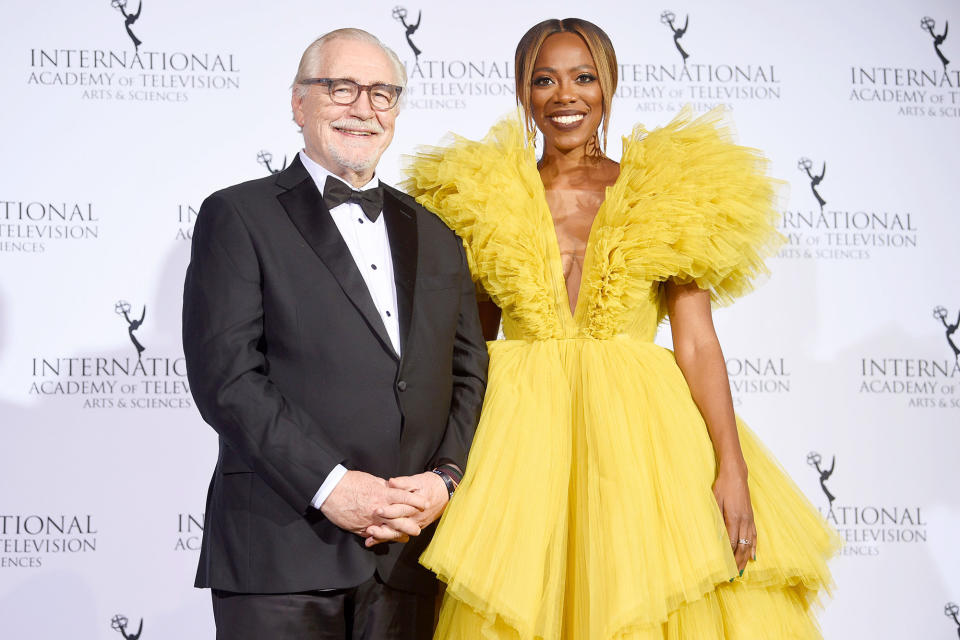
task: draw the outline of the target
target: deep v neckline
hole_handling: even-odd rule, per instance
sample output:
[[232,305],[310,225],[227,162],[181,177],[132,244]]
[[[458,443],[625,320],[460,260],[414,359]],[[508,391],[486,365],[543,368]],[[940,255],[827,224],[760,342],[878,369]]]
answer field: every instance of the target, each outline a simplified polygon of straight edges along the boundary
[[540,206],[540,224],[546,241],[548,269],[558,307],[562,307],[560,313],[562,324],[574,335],[581,329],[585,305],[584,301],[585,296],[582,287],[584,282],[589,280],[593,264],[592,249],[598,229],[602,224],[611,193],[618,185],[623,175],[622,169],[613,184],[604,188],[603,199],[590,225],[584,250],[584,258],[576,302],[572,311],[569,302],[569,294],[564,274],[559,240],[551,211],[546,196],[546,189],[535,167],[534,172],[537,184],[534,195]]
[[553,233],[556,241],[560,272],[564,282],[564,292],[571,315],[575,317],[584,277],[584,264],[594,225],[605,200],[605,188],[593,189],[563,188],[559,189],[545,189],[544,193]]

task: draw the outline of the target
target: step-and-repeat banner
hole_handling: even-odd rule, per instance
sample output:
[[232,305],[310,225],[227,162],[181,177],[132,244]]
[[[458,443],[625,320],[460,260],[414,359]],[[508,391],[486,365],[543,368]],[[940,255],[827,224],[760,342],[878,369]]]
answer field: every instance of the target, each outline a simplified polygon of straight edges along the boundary
[[215,433],[199,418],[188,388],[180,338],[181,293],[193,225],[201,200],[215,189],[282,170],[302,145],[289,109],[290,85],[303,47],[329,29],[357,25],[381,37],[405,62],[411,80],[395,138],[379,169],[383,179],[399,181],[403,155],[452,131],[476,138],[514,105],[512,52],[523,31],[544,18],[576,15],[606,28],[619,52],[620,82],[613,110],[610,153],[619,156],[618,138],[636,123],[663,124],[686,103],[699,112],[727,104],[742,143],[765,150],[773,174],[786,182],[780,227],[790,241],[770,263],[772,275],[756,293],[715,314],[737,409],[768,444],[801,488],[839,530],[847,545],[833,564],[837,585],[822,618],[826,638],[957,638],[960,595],[960,365],[960,222],[957,150],[960,139],[960,31],[960,7],[954,2],[756,2],[555,2],[547,9],[501,0],[472,3],[401,0],[386,2],[111,0],[32,2],[14,0],[2,9],[0,230],[0,636],[12,638],[211,638],[209,594],[192,588],[207,485],[216,457]]

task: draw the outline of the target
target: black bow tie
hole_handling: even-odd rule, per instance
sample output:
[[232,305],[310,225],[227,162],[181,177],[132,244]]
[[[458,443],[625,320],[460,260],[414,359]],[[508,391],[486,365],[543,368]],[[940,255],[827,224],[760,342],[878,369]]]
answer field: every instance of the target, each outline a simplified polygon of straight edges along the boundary
[[327,176],[323,192],[323,201],[328,210],[347,202],[351,202],[359,205],[368,219],[373,223],[379,216],[383,207],[383,193],[382,188],[379,184],[375,188],[359,191],[351,189],[347,184],[332,176]]

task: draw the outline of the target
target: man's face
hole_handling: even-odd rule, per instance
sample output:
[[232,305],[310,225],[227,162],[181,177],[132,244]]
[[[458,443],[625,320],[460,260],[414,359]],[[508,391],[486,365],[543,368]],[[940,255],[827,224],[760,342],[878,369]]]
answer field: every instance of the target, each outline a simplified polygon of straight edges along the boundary
[[[371,106],[368,93],[362,90],[353,105],[340,105],[332,102],[326,85],[307,85],[307,94],[301,97],[294,91],[292,103],[295,122],[302,128],[307,155],[323,167],[357,187],[367,182],[373,177],[377,162],[392,140],[398,107],[385,111],[376,111]],[[322,53],[322,68],[316,70],[316,77],[350,79],[361,85],[378,84],[399,84],[394,65],[383,51],[375,44],[349,39],[339,39],[325,44]]]

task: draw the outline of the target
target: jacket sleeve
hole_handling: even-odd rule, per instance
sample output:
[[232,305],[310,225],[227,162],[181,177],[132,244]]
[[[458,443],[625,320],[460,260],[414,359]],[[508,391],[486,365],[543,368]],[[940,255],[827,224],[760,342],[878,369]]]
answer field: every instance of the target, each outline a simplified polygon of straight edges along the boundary
[[452,363],[453,387],[449,416],[444,437],[432,462],[433,467],[446,461],[455,464],[462,470],[466,469],[467,456],[477,427],[486,386],[488,361],[488,354],[479,319],[474,285],[471,278],[462,244],[457,240],[461,261],[460,302],[458,321],[455,337]]
[[185,279],[183,311],[183,342],[189,384],[201,415],[245,464],[301,514],[331,470],[345,459],[314,420],[284,397],[270,378],[265,346],[261,266],[253,240],[235,205],[221,192],[204,200],[195,224],[190,262]]

